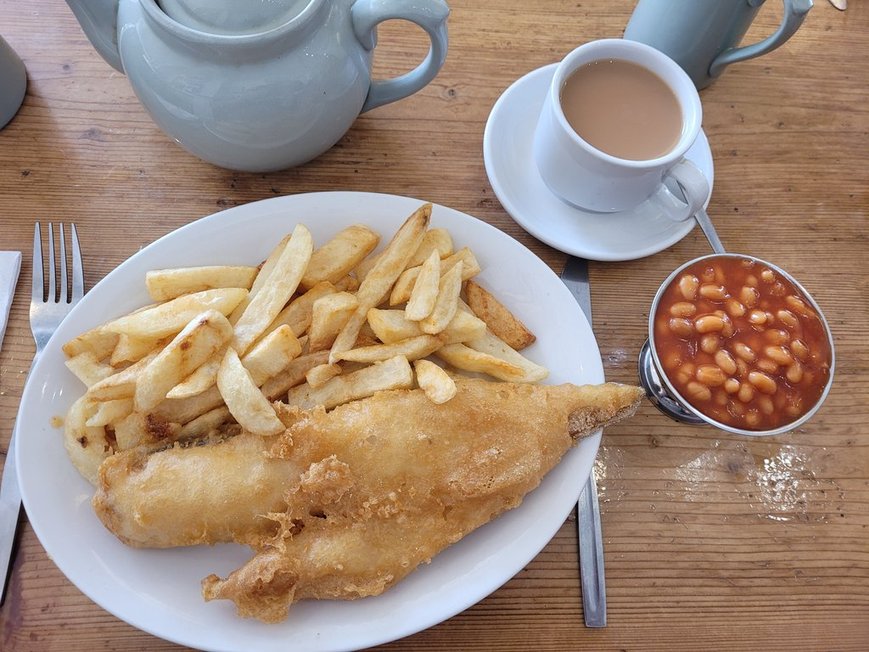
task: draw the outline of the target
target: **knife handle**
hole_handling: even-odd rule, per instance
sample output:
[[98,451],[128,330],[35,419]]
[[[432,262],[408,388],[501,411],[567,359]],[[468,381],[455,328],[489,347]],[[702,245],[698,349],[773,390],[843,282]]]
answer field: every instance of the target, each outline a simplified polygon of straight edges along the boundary
[[[584,619],[586,627],[606,627],[606,595],[604,565],[604,557],[599,506],[593,470],[583,488],[579,499],[577,524],[580,552],[580,569]],[[590,529],[587,524],[594,524]]]

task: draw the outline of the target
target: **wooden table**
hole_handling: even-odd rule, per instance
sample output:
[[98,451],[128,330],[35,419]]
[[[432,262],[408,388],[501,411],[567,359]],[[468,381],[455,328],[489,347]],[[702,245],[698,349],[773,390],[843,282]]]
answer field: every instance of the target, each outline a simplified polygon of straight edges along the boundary
[[[605,539],[609,624],[603,631],[583,627],[574,521],[572,517],[534,561],[494,594],[447,622],[383,648],[394,650],[762,649],[865,650],[869,644],[869,359],[867,348],[869,281],[865,269],[869,210],[869,7],[857,0],[843,13],[819,0],[796,37],[771,55],[735,66],[703,93],[704,125],[715,159],[715,186],[709,211],[727,248],[772,260],[800,279],[822,306],[834,332],[838,363],[833,391],[816,417],[792,434],[755,440],[673,423],[646,404],[635,418],[606,432],[596,463]],[[482,132],[492,104],[512,81],[590,39],[620,35],[634,5],[627,0],[452,1],[450,56],[439,77],[420,94],[361,117],[339,145],[309,165],[275,174],[243,174],[211,167],[186,153],[162,134],[139,105],[126,80],[97,57],[63,1],[28,3],[0,0],[0,31],[26,62],[31,84],[22,110],[0,135],[0,248],[25,251],[25,261],[0,359],[0,451],[5,452],[34,347],[28,325],[29,259],[34,219],[76,221],[83,234],[88,288],[141,247],[177,227],[224,208],[279,195],[330,189],[378,191],[424,198],[479,217],[512,235],[559,272],[566,257],[524,233],[508,216],[489,186],[482,160]],[[4,650],[179,650],[106,614],[77,590],[53,565],[25,520],[7,601],[0,611],[0,647]],[[629,262],[591,264],[595,328],[608,379],[635,383],[637,354],[645,334],[648,305],[660,281],[678,264],[709,251],[698,229],[656,256]],[[382,31],[376,66],[380,75],[403,70],[424,51],[423,37],[413,29],[388,24]],[[780,9],[770,1],[749,36],[755,40],[772,29]]]

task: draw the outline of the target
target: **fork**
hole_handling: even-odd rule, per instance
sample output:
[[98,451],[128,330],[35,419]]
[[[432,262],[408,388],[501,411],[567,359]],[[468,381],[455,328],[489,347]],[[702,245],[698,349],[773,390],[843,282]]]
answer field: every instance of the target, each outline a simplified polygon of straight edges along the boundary
[[[51,336],[84,293],[83,269],[80,248],[75,224],[70,224],[71,238],[71,284],[67,266],[67,252],[64,225],[59,223],[59,256],[55,257],[54,230],[52,223],[48,223],[48,284],[46,293],[40,223],[36,222],[34,230],[30,314],[31,329],[36,345],[36,351],[30,369],[40,356]],[[13,428],[0,483],[0,576],[2,583],[0,590],[0,605],[5,598],[13,547],[21,505],[21,498],[14,459],[16,446],[17,428]]]

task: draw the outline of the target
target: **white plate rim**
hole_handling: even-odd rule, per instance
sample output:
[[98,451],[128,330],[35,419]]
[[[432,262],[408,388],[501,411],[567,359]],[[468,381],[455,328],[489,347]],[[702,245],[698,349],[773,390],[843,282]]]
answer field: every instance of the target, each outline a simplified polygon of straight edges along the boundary
[[[286,623],[271,626],[236,618],[230,608],[204,604],[195,616],[208,622],[229,622],[228,631],[205,634],[183,618],[167,624],[164,616],[173,613],[151,594],[124,593],[125,602],[117,602],[119,578],[133,569],[109,567],[97,553],[149,563],[162,557],[175,563],[174,551],[129,550],[107,532],[90,532],[97,520],[87,504],[91,486],[73,474],[79,484],[65,487],[64,510],[56,515],[46,503],[46,484],[32,464],[48,464],[49,477],[62,479],[70,475],[58,460],[66,459],[59,433],[48,424],[55,408],[71,403],[78,390],[73,377],[62,365],[61,343],[78,332],[143,303],[144,288],[135,293],[122,286],[125,278],[153,266],[154,262],[175,260],[186,242],[196,242],[199,236],[224,230],[253,232],[284,219],[287,233],[298,220],[311,226],[317,220],[332,221],[331,232],[361,218],[357,215],[387,214],[396,225],[423,201],[395,195],[338,191],[292,195],[249,203],[210,215],[174,230],[130,257],[100,281],[62,324],[33,369],[23,392],[19,416],[20,435],[16,457],[24,505],[38,538],[63,573],[92,600],[117,617],[142,630],[175,643],[222,652],[290,650],[344,651],[390,642],[428,628],[466,609],[502,585],[533,559],[559,529],[575,503],[591,468],[600,440],[600,432],[580,442],[544,480],[519,508],[508,512],[445,551],[383,595],[350,602],[309,602],[294,606]],[[589,324],[567,289],[544,263],[520,243],[494,227],[458,211],[435,204],[432,225],[449,225],[461,247],[461,233],[474,235],[473,247],[497,291],[501,271],[520,268],[549,292],[548,305],[558,305],[556,326],[571,332],[578,345],[562,355],[567,364],[579,363],[574,370],[553,364],[552,381],[603,382],[603,371],[599,351]],[[441,600],[427,601],[426,611],[406,618],[392,612],[384,622],[299,633],[307,619],[322,609],[346,618],[367,605],[386,603],[405,604],[398,597],[433,572],[444,572],[464,568],[463,574],[449,576]],[[99,574],[81,560],[82,553],[69,550],[82,534],[88,531],[104,548],[88,551],[90,563],[104,566]],[[518,537],[493,554],[486,551],[486,539],[500,538],[506,533]],[[55,533],[59,525],[46,519],[62,514],[73,534],[60,540]],[[176,568],[183,568],[200,556],[197,548],[181,552]],[[493,267],[491,252],[510,252],[512,265]],[[274,232],[258,253],[262,257],[282,233]],[[117,301],[112,311],[94,310],[107,300]],[[352,219],[328,217],[344,210],[353,215]],[[204,558],[225,547],[203,549]],[[538,317],[522,314],[531,323]],[[546,342],[546,329],[538,333]],[[543,515],[534,511],[545,506]],[[466,559],[473,552],[473,564]],[[186,264],[205,264],[187,260]]]
[[[588,239],[588,230],[583,235],[583,239],[566,239],[562,229],[544,220],[535,221],[518,200],[517,187],[524,183],[524,189],[551,199],[549,208],[565,215],[572,212],[577,218],[592,217],[598,225],[598,216],[584,213],[557,200],[546,187],[530,159],[530,152],[513,153],[513,158],[526,163],[518,184],[508,183],[501,171],[503,153],[507,147],[499,125],[508,121],[513,103],[519,101],[519,91],[553,75],[557,62],[534,69],[513,82],[497,99],[491,110],[485,126],[483,143],[484,165],[493,191],[511,218],[531,235],[552,247],[569,254],[603,262],[615,262],[639,259],[660,252],[681,240],[695,227],[694,219],[672,224],[664,236],[634,247],[621,250],[609,250]],[[714,166],[706,133],[701,129],[697,139],[685,156],[700,167],[708,177],[710,193],[703,205],[709,206],[714,182]],[[523,104],[524,110],[538,112],[543,103],[543,93],[540,98]],[[535,120],[524,129],[533,130]]]

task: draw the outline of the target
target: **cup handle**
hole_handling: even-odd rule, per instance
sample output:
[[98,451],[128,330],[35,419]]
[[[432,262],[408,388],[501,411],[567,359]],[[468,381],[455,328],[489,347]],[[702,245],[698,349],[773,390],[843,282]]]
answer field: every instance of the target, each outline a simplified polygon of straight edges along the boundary
[[[673,167],[664,174],[663,182],[655,193],[650,197],[650,201],[654,203],[665,216],[674,221],[684,221],[691,218],[702,208],[709,193],[709,185],[703,173],[693,163],[683,158]],[[682,196],[671,191],[668,184],[677,184]]]
[[379,23],[392,19],[402,19],[418,24],[429,36],[431,45],[425,60],[413,70],[400,76],[386,80],[377,80],[372,82],[361,112],[365,112],[379,106],[396,101],[417,92],[434,79],[445,61],[448,41],[446,25],[449,9],[444,0],[430,0],[411,2],[404,0],[357,0],[350,9],[355,36],[367,50],[373,50],[377,42],[376,28]]
[[[716,77],[722,73],[724,68],[730,64],[756,57],[776,49],[791,37],[801,25],[806,15],[813,5],[813,0],[784,0],[784,14],[782,22],[777,31],[767,38],[757,43],[739,48],[732,48],[725,51],[713,60],[708,71],[709,77]],[[749,0],[750,4],[757,4],[757,0]]]

